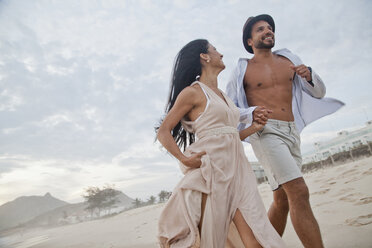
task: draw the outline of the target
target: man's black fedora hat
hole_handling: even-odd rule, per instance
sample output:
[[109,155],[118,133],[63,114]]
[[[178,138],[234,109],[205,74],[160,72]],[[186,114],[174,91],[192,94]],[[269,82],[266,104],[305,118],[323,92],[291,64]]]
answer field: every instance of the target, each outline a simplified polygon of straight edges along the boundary
[[253,51],[252,47],[248,45],[247,40],[249,38],[251,38],[251,34],[252,26],[257,22],[262,20],[265,21],[271,25],[273,32],[275,32],[275,24],[273,19],[270,15],[264,14],[253,17],[254,16],[252,16],[248,18],[243,27],[243,43],[245,48],[249,53],[253,53]]

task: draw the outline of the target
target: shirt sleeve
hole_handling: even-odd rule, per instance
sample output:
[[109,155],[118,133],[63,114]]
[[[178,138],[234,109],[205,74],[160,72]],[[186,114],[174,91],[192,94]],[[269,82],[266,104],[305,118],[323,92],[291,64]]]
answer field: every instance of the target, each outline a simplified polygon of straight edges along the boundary
[[326,93],[326,89],[325,85],[319,75],[313,70],[312,71],[312,80],[313,86],[309,83],[303,78],[301,78],[301,85],[303,90],[312,96],[319,99],[324,97]]
[[242,123],[248,124],[252,124],[253,120],[253,112],[256,108],[258,106],[251,106],[253,107],[243,108],[239,108],[240,116],[240,120],[238,120]]
[[247,100],[241,98],[246,98],[245,94],[243,91],[240,95],[238,91],[239,65],[233,70],[233,71],[230,77],[230,79],[227,85],[226,92],[226,93],[238,108],[240,113],[240,122],[243,123],[247,124],[251,124],[253,119],[253,112],[257,106],[247,107],[249,106],[244,106],[243,102]]
[[226,93],[228,96],[234,103],[237,107],[239,107],[238,98],[237,84],[238,78],[238,66],[236,66],[234,70],[232,72],[226,88]]

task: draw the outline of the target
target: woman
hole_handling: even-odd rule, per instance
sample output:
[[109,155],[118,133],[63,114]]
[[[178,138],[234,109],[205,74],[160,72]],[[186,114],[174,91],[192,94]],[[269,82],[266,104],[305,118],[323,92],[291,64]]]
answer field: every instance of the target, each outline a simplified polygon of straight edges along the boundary
[[[284,243],[269,222],[265,209],[257,189],[255,176],[245,156],[241,140],[263,127],[256,123],[239,133],[236,128],[239,120],[239,112],[232,101],[222,92],[218,89],[217,76],[225,67],[220,53],[206,40],[201,39],[192,41],[182,48],[176,59],[172,77],[169,101],[166,110],[167,114],[158,130],[157,137],[163,146],[175,157],[180,161],[180,167],[185,175],[173,192],[171,197],[164,208],[159,220],[159,240],[162,247],[199,247],[212,248],[225,247],[231,221],[233,221],[239,233],[241,241],[245,247],[283,247]],[[236,242],[229,237],[229,242]],[[185,152],[181,153],[182,146]]]

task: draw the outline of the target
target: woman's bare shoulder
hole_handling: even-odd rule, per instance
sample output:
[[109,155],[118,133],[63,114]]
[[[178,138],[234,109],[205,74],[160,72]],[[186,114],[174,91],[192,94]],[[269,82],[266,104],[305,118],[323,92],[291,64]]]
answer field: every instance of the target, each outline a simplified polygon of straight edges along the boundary
[[188,86],[181,91],[178,97],[183,100],[195,102],[199,100],[200,99],[200,95],[204,93],[203,92],[201,88],[198,84],[193,84],[195,85]]

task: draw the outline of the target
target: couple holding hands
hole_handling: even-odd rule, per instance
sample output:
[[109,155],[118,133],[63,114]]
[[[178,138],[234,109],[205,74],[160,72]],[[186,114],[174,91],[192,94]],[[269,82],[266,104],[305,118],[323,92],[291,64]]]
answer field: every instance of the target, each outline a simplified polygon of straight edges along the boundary
[[[309,192],[301,173],[300,133],[305,126],[313,121],[338,110],[344,104],[336,99],[324,98],[326,88],[320,77],[309,67],[304,65],[298,56],[286,49],[282,49],[272,52],[275,41],[275,23],[271,16],[264,14],[253,17],[249,17],[243,28],[243,44],[246,50],[254,55],[251,59],[239,59],[237,66],[233,71],[225,93],[218,88],[217,76],[225,67],[222,60],[223,56],[207,40],[201,39],[191,41],[181,49],[176,58],[172,75],[170,92],[166,110],[166,115],[157,131],[157,138],[168,151],[180,161],[180,166],[184,176],[174,190],[159,219],[159,241],[161,247],[200,247],[204,248],[235,247],[285,247],[282,237],[289,212],[295,230],[304,247],[323,247],[320,230],[311,208],[309,200]],[[241,140],[251,143],[255,154],[263,168],[273,191],[273,202],[267,213],[257,188],[255,175],[245,155]]]

